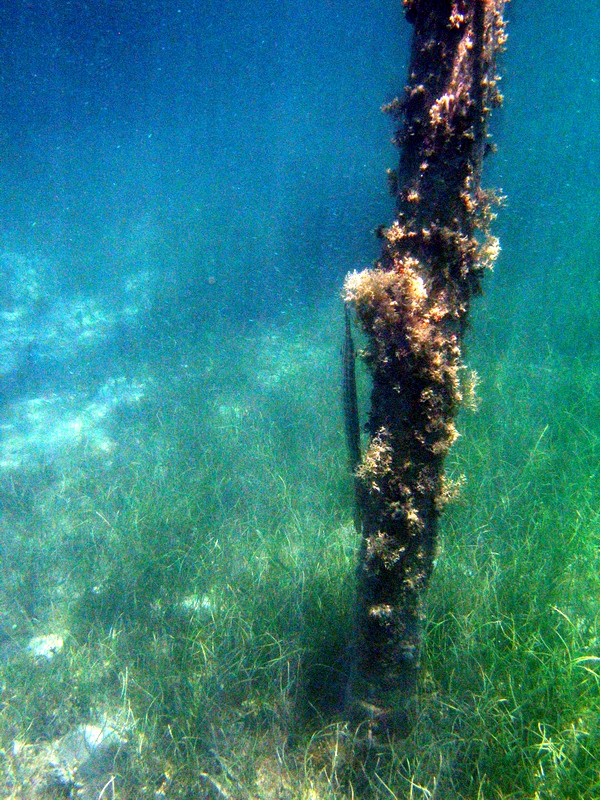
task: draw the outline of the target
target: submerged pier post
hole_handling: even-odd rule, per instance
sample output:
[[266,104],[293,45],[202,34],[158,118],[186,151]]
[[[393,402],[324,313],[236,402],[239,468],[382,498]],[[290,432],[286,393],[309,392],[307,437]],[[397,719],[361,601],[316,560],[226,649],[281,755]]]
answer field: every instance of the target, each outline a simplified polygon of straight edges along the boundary
[[403,732],[409,730],[414,713],[425,594],[433,566],[440,511],[449,493],[443,474],[444,458],[457,436],[454,422],[467,384],[461,353],[471,298],[479,292],[482,275],[493,263],[500,246],[489,230],[496,196],[480,188],[483,157],[490,148],[487,130],[488,112],[502,101],[497,88],[496,56],[504,43],[503,0],[404,0],[406,18],[414,27],[408,84],[402,97],[385,108],[399,122],[395,140],[402,151],[398,170],[389,173],[397,211],[392,225],[381,229],[382,255],[373,268],[347,276],[344,292],[369,340],[365,356],[372,375],[372,394],[368,425],[369,441],[355,471],[362,541],[357,580],[358,590],[352,672],[348,694],[349,710],[354,718],[367,724],[370,735],[384,731]]

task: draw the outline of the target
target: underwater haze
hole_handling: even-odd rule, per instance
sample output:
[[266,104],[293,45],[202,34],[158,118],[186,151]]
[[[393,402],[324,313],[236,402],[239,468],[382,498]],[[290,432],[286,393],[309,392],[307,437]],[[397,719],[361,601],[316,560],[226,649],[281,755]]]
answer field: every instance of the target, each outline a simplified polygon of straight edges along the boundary
[[[473,307],[466,362],[479,373],[478,407],[459,416],[460,437],[446,467],[461,493],[443,514],[441,547],[430,591],[417,727],[407,739],[364,757],[342,715],[357,547],[341,405],[342,282],[346,273],[370,266],[381,250],[374,231],[395,216],[385,172],[399,161],[390,120],[379,110],[404,90],[412,35],[399,0],[202,0],[5,0],[0,8],[0,277],[0,796],[17,800],[59,798],[317,800],[364,798],[598,800],[600,790],[600,4],[551,0],[513,0],[507,7],[509,42],[500,62],[504,103],[490,121],[496,152],[487,159],[482,182],[507,196],[492,227],[503,250]],[[361,414],[366,417],[370,383],[364,367],[358,373]]]

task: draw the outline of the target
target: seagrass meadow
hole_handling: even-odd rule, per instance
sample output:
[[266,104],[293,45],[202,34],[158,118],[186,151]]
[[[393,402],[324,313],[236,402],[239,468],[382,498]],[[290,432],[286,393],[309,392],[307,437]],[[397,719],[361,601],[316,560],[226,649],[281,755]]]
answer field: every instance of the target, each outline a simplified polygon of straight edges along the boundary
[[[502,250],[470,312],[462,350],[473,392],[456,416],[457,439],[444,461],[447,498],[426,599],[414,718],[410,731],[371,740],[346,717],[360,540],[344,428],[341,351],[345,328],[342,288],[345,274],[370,268],[381,247],[372,230],[395,219],[385,172],[398,166],[390,122],[378,109],[403,91],[411,36],[399,3],[255,2],[30,3],[16,1],[0,10],[3,75],[0,288],[0,796],[9,800],[204,800],[598,800],[600,789],[600,201],[597,126],[600,115],[600,13],[587,5],[576,13],[556,0],[508,4],[508,48],[501,58],[503,104],[489,124],[499,151],[486,159],[482,183],[508,197],[492,227]],[[360,352],[369,344],[353,322],[360,446],[365,447],[372,379]]]

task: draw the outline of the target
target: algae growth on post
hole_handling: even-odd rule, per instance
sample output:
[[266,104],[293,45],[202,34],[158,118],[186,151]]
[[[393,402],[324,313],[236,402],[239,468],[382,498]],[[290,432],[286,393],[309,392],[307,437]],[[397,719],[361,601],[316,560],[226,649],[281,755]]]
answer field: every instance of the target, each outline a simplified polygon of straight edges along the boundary
[[391,182],[398,210],[395,221],[381,230],[382,256],[374,268],[347,276],[344,299],[353,305],[360,323],[368,337],[367,360],[372,378],[368,447],[355,470],[362,543],[358,573],[356,637],[350,690],[350,711],[376,734],[391,730],[408,732],[413,716],[424,611],[423,606],[436,548],[438,518],[448,491],[443,472],[444,459],[456,437],[455,418],[462,400],[465,369],[461,353],[472,295],[479,293],[482,274],[494,261],[500,245],[489,229],[497,196],[481,187],[482,160],[489,148],[487,121],[492,107],[500,104],[496,58],[504,44],[503,2],[473,0],[450,4],[415,0],[404,3],[407,18],[414,28],[408,84],[401,99],[394,100],[386,108],[400,124],[395,140],[401,149],[400,165]]

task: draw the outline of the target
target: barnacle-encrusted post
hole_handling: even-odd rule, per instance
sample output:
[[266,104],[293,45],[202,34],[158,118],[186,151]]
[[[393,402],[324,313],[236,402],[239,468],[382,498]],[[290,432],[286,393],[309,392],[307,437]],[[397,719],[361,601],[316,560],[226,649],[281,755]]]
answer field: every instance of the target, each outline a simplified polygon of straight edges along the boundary
[[449,492],[443,478],[443,461],[457,434],[454,423],[464,390],[461,350],[472,296],[478,293],[485,268],[492,265],[499,247],[489,228],[495,196],[480,189],[482,161],[488,148],[487,120],[491,108],[502,101],[497,89],[496,56],[504,43],[503,0],[403,0],[407,19],[414,25],[409,81],[403,97],[385,108],[399,123],[395,141],[402,150],[398,172],[390,172],[390,184],[397,201],[397,215],[390,227],[381,230],[382,254],[374,268],[348,275],[344,291],[369,339],[367,358],[373,381],[368,431],[371,438],[356,470],[362,534],[353,671],[348,694],[351,711],[374,733],[384,730],[406,731],[413,717],[425,592],[433,566],[439,513]]

